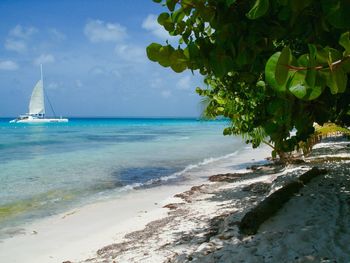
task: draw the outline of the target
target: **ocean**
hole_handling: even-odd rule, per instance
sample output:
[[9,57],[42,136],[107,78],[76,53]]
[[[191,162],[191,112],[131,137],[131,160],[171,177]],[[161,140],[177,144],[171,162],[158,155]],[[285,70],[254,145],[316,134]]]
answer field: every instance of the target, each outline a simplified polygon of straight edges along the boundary
[[237,154],[246,147],[240,137],[222,136],[222,130],[229,123],[225,120],[217,121],[201,121],[196,119],[186,118],[71,118],[69,123],[53,124],[8,124],[9,119],[0,119],[0,236],[6,230],[37,219],[56,214],[81,205],[110,198],[117,198],[127,192],[146,187],[156,187],[161,184],[175,183],[191,176],[191,169],[205,169],[206,166],[233,154]]

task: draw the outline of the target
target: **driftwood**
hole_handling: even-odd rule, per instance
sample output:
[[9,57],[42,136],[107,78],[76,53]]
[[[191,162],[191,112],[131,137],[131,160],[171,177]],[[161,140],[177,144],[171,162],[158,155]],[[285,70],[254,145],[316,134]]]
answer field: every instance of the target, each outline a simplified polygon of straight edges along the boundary
[[324,169],[319,169],[315,167],[303,174],[295,181],[290,182],[280,189],[276,191],[266,198],[260,203],[246,214],[242,219],[239,225],[240,232],[245,235],[251,235],[256,234],[261,224],[274,215],[287,201],[300,190],[303,186],[311,181],[315,177],[319,175],[325,174],[327,171]]

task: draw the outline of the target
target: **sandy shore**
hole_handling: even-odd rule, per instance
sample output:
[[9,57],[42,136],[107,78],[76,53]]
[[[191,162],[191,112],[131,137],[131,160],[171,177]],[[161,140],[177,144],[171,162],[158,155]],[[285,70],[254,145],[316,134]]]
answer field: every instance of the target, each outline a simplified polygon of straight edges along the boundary
[[[175,185],[168,185],[131,192],[120,199],[93,204],[25,226],[22,235],[17,235],[0,243],[0,262],[104,262],[251,262],[350,262],[350,171],[350,145],[348,141],[339,140],[317,144],[312,155],[301,164],[286,167],[278,166],[256,166],[257,169],[248,170],[244,167],[260,164],[264,157],[268,155],[269,149],[263,148],[253,152],[247,150],[244,154],[234,157],[239,165],[229,165],[225,162],[217,162],[204,173],[193,171],[191,179]],[[262,224],[255,235],[242,235],[239,230],[240,221],[245,214],[274,192],[313,167],[327,169],[327,174],[316,177],[289,200],[278,213]]]
[[163,207],[167,204],[181,202],[181,198],[173,196],[189,189],[193,186],[205,183],[210,175],[218,173],[227,173],[233,170],[243,172],[248,165],[264,162],[264,158],[269,154],[269,148],[262,148],[254,151],[247,149],[238,156],[234,154],[227,159],[215,161],[205,169],[192,169],[190,178],[172,185],[165,185],[147,189],[134,190],[123,196],[109,201],[100,202],[77,208],[62,214],[53,216],[12,230],[14,236],[0,241],[0,262],[22,263],[27,262],[44,263],[85,260],[96,256],[96,251],[103,247],[120,242],[124,242],[126,234],[144,229],[146,225],[155,220],[167,219],[169,210]]

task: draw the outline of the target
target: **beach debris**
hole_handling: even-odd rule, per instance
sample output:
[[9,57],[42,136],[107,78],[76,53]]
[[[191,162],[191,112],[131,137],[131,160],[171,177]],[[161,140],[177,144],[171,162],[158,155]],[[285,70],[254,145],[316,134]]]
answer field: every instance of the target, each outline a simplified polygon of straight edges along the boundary
[[193,186],[189,191],[185,191],[185,192],[174,195],[174,197],[177,197],[182,199],[188,203],[192,203],[191,196],[198,192],[201,192],[206,185],[204,184],[201,185],[197,186]]
[[78,211],[74,211],[70,212],[66,214],[62,217],[62,219],[66,219],[65,218],[72,215],[76,213]]
[[214,182],[234,182],[242,178],[242,175],[245,175],[241,173],[227,173],[225,174],[220,174],[214,175],[209,177],[209,181]]
[[169,208],[171,210],[175,210],[180,206],[184,204],[185,203],[172,203],[168,204],[162,207],[165,208]]

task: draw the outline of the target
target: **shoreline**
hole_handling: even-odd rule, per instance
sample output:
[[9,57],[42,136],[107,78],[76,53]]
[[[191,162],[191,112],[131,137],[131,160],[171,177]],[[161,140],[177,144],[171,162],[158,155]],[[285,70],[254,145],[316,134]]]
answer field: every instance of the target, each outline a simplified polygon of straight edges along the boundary
[[234,169],[241,172],[248,166],[264,159],[271,149],[262,148],[254,150],[246,148],[240,156],[231,156],[235,165],[228,165],[227,161],[219,160],[208,166],[206,171],[191,171],[191,178],[178,182],[174,185],[167,184],[150,188],[131,191],[122,197],[105,201],[101,201],[73,209],[64,213],[35,221],[19,228],[19,234],[15,235],[0,242],[0,262],[33,262],[38,263],[63,262],[68,260],[77,261],[86,259],[95,255],[97,250],[112,243],[121,242],[126,234],[143,229],[149,222],[167,217],[168,209],[162,207],[170,203],[179,202],[180,198],[173,196],[185,191],[194,186],[206,183],[209,176],[216,173],[228,172]]
[[[350,257],[350,249],[347,244],[350,239],[350,141],[335,141],[325,141],[315,146],[313,153],[304,163],[290,165],[286,167],[275,165],[264,165],[260,162],[269,150],[268,148],[248,151],[237,157],[240,161],[233,165],[212,164],[205,173],[194,174],[194,179],[173,185],[163,185],[158,187],[133,191],[121,199],[96,203],[32,224],[25,235],[17,236],[0,244],[0,261],[9,262],[61,263],[150,262],[201,262],[247,262],[346,262]],[[253,235],[242,234],[239,229],[241,218],[269,196],[313,167],[329,170],[326,174],[315,177],[297,193],[275,214],[260,225],[257,233]],[[36,233],[28,233],[35,227]],[[252,166],[254,161],[259,166]]]
[[[237,180],[228,180],[228,174],[213,175],[224,180],[212,182],[193,187],[189,190],[178,195],[182,201],[168,205],[169,210],[167,217],[150,222],[143,230],[129,233],[122,242],[111,244],[98,250],[96,256],[85,260],[79,263],[132,262],[164,262],[169,263],[196,262],[201,263],[224,262],[293,262],[297,263],[312,262],[347,262],[350,257],[350,249],[347,244],[350,239],[350,141],[334,142],[317,145],[312,155],[305,159],[305,163],[284,167],[273,165],[261,166],[245,173]],[[239,230],[242,218],[270,196],[294,181],[302,178],[305,183],[299,192],[294,193],[289,201],[285,203],[279,211],[260,225],[257,233],[248,235]],[[326,171],[308,179],[305,175],[313,170],[312,166]]]

